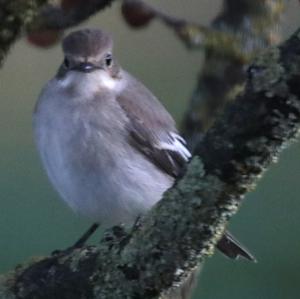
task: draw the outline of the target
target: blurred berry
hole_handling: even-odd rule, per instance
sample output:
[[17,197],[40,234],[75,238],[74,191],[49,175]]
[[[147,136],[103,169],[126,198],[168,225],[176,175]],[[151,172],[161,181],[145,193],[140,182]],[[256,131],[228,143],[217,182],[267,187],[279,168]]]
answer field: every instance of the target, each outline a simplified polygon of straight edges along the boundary
[[127,1],[123,2],[122,7],[122,14],[127,23],[132,27],[138,28],[139,27],[143,27],[149,24],[149,23],[155,16],[154,12],[150,8],[146,7],[143,3],[135,0],[129,0],[131,1]]
[[41,30],[43,31],[38,31],[32,32],[27,35],[27,41],[31,44],[38,47],[43,48],[48,48],[52,46],[53,46],[60,41],[62,35],[62,31],[54,30]]

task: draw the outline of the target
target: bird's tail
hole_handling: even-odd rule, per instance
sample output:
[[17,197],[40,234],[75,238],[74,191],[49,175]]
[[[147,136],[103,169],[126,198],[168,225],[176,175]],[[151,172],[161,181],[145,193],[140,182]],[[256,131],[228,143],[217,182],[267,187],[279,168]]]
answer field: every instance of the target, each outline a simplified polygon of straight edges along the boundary
[[217,248],[226,256],[232,259],[237,259],[241,257],[253,262],[257,262],[254,256],[241,244],[227,231],[226,231],[223,236],[220,240],[217,245]]
[[[246,259],[251,261],[256,262],[255,257],[246,250],[229,232],[225,232],[222,238],[217,245],[217,248],[225,255],[230,258],[235,259],[242,257]],[[162,299],[186,299],[190,298],[192,292],[197,281],[197,277],[201,269],[201,265],[194,269],[183,283],[183,284],[176,288],[172,288],[169,292],[162,296]]]

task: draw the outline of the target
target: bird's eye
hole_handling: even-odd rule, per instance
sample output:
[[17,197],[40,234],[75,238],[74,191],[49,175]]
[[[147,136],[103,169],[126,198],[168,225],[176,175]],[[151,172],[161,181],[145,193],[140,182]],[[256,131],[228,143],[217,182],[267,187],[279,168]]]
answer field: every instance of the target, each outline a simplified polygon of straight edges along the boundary
[[69,68],[70,64],[69,60],[66,58],[65,57],[63,64],[66,68]]
[[111,67],[112,65],[112,55],[111,54],[107,54],[106,59],[105,57],[105,62],[107,67]]

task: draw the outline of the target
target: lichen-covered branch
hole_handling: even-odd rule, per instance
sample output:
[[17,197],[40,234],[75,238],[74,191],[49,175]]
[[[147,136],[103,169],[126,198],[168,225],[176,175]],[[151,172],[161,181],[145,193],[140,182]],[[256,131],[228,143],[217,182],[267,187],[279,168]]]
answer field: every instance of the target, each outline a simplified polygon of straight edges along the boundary
[[[222,113],[227,104],[233,101],[236,97],[243,89],[246,76],[246,67],[252,60],[257,55],[264,49],[279,42],[279,28],[285,6],[285,0],[224,0],[223,8],[212,24],[213,29],[223,33],[224,36],[230,36],[232,41],[224,39],[221,43],[216,39],[211,39],[216,42],[214,47],[207,47],[204,64],[199,75],[197,85],[193,94],[184,119],[182,128],[185,137],[192,148],[197,140],[212,126],[214,122]],[[234,54],[237,46],[239,55]]]
[[[226,59],[231,59],[245,63],[249,62],[253,55],[252,47],[246,46],[242,36],[237,36],[236,32],[222,28],[213,27],[211,28],[198,23],[191,22],[181,18],[173,16],[156,8],[141,0],[123,0],[122,12],[125,19],[130,26],[134,28],[142,28],[150,23],[154,18],[159,20],[172,30],[189,50],[194,50],[198,49],[208,51],[212,51],[217,55]],[[269,23],[265,22],[259,26],[261,30],[267,24]]]
[[229,219],[236,211],[244,195],[251,189],[267,168],[285,146],[298,135],[300,125],[300,30],[279,48],[272,48],[262,55],[253,63],[248,72],[245,93],[241,96],[228,108],[223,116],[196,146],[197,156],[193,158],[186,172],[164,196],[162,200],[129,232],[120,227],[115,227],[108,232],[98,246],[64,251],[36,262],[31,262],[2,277],[0,285],[0,297],[4,299],[9,298],[35,299],[72,298],[130,299],[137,298],[149,299],[166,297],[168,292],[180,285],[199,263],[211,254]]
[[29,1],[15,0],[2,0],[0,3],[0,65],[1,65],[6,54],[10,47],[15,41],[19,36],[24,27],[31,22],[36,16],[40,7],[48,1],[44,0],[33,0]]

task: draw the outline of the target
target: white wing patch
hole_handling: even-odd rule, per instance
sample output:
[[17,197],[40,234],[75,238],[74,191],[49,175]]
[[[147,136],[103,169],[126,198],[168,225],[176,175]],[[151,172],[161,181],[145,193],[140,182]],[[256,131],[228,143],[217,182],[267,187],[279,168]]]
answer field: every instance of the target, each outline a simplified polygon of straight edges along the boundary
[[184,160],[188,161],[191,157],[192,156],[188,149],[186,147],[186,141],[179,135],[173,132],[171,132],[167,141],[161,141],[156,147],[160,149],[165,150],[173,151],[178,153],[182,156]]

